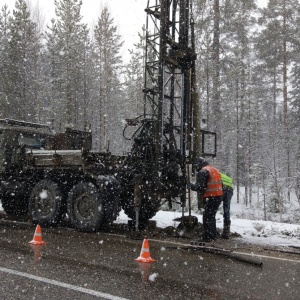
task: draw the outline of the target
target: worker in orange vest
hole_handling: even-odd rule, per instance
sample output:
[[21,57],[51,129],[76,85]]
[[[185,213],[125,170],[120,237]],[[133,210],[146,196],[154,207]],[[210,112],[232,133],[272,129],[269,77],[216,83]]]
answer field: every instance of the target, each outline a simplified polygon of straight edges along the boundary
[[215,240],[217,238],[216,223],[216,214],[219,207],[222,201],[222,182],[220,172],[215,168],[210,165],[204,158],[200,157],[196,162],[195,166],[196,174],[196,184],[188,183],[187,187],[194,191],[198,192],[203,201],[204,208],[203,219],[204,234],[200,236],[199,241],[208,242]]

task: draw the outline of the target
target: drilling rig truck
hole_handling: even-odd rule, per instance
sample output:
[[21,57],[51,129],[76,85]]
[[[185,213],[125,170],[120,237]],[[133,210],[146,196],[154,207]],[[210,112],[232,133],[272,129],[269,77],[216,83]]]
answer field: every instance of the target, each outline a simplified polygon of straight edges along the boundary
[[0,197],[3,208],[8,215],[30,215],[34,223],[45,227],[58,225],[66,215],[72,227],[85,231],[96,231],[115,220],[119,211],[123,209],[138,230],[144,228],[149,220],[157,213],[162,203],[166,202],[171,206],[173,202],[181,204],[183,215],[188,205],[189,215],[186,220],[190,222],[191,203],[186,184],[190,174],[190,167],[195,158],[202,155],[214,156],[216,151],[215,134],[211,132],[200,130],[199,101],[196,89],[195,66],[196,56],[194,42],[194,25],[191,0],[148,0],[147,9],[145,61],[144,88],[144,110],[141,116],[127,120],[124,132],[124,137],[129,127],[134,128],[131,151],[125,156],[117,156],[107,152],[92,152],[92,133],[67,128],[64,133],[54,133],[49,126],[45,125],[9,119],[0,119]]

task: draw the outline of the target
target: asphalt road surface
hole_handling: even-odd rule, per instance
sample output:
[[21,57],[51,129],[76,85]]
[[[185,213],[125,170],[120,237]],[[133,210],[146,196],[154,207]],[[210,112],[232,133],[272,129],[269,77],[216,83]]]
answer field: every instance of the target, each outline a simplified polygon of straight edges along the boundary
[[265,250],[260,247],[248,247],[240,239],[220,240],[212,245],[216,247],[231,248],[236,255],[249,259],[259,263],[264,263],[262,267],[225,256],[184,248],[191,241],[171,238],[162,240],[149,238],[151,257],[157,260],[153,264],[138,263],[134,260],[139,256],[143,240],[134,240],[122,235],[114,235],[107,233],[84,233],[65,228],[47,229],[42,229],[42,239],[48,244],[44,246],[34,247],[27,243],[32,240],[35,227],[22,225],[10,226],[0,223],[0,299],[35,299],[39,300],[76,299],[192,299],[264,299],[268,300],[285,299],[299,299],[300,285],[300,255],[294,254],[285,254],[271,250]]

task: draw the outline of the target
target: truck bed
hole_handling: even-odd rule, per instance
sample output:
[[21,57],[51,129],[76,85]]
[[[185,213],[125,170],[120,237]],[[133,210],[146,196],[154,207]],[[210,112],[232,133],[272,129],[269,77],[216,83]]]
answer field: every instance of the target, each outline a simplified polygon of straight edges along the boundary
[[83,158],[81,150],[31,150],[26,152],[27,159],[33,167],[71,167],[76,166],[76,167],[84,165]]

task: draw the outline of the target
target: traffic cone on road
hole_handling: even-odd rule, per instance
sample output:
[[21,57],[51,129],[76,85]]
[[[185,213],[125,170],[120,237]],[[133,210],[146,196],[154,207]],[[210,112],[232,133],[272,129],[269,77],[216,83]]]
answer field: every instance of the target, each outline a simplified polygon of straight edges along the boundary
[[37,225],[36,228],[34,235],[33,240],[28,243],[30,244],[39,245],[43,245],[47,244],[43,241],[42,240],[41,228],[40,225]]
[[140,254],[140,256],[136,259],[135,260],[139,262],[150,263],[150,262],[154,262],[157,260],[152,259],[150,255],[150,253],[148,239],[144,239],[143,241],[142,248]]

